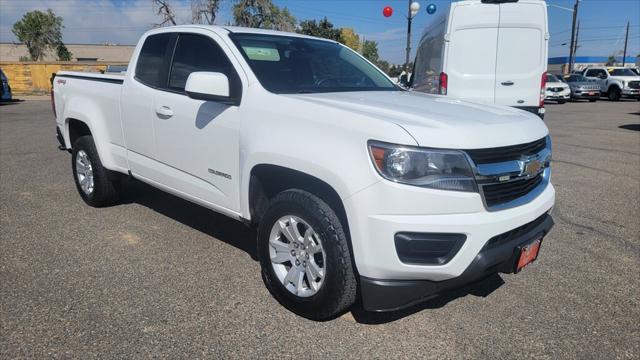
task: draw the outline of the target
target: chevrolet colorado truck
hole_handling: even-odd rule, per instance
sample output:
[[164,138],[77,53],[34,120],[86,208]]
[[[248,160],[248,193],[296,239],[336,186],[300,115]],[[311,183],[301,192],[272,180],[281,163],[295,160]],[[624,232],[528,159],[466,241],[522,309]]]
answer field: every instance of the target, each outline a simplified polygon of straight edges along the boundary
[[551,143],[546,125],[536,115],[508,107],[464,102],[454,98],[402,90],[365,58],[337,42],[295,34],[255,29],[193,25],[154,29],[142,35],[125,75],[59,72],[54,79],[53,101],[60,147],[71,152],[72,174],[79,194],[90,207],[116,204],[123,177],[131,177],[257,228],[257,250],[265,286],[282,305],[301,316],[317,320],[335,318],[360,298],[364,310],[390,311],[411,305],[498,272],[515,273],[536,259],[543,238],[551,228],[555,193],[550,181]]

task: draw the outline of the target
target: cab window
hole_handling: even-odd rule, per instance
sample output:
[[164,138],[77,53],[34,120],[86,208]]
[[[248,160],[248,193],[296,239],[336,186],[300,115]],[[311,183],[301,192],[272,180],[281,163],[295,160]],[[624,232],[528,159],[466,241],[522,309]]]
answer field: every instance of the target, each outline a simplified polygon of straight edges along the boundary
[[229,78],[230,82],[234,79],[234,71],[232,65],[220,47],[210,38],[206,36],[194,34],[180,34],[176,46],[170,71],[168,88],[174,91],[183,92],[188,76],[193,72],[203,71],[224,73]]
[[173,49],[170,45],[173,34],[166,33],[147,36],[138,58],[135,71],[135,78],[142,83],[146,85],[158,88],[163,87],[166,83],[166,73],[164,63],[168,52]]

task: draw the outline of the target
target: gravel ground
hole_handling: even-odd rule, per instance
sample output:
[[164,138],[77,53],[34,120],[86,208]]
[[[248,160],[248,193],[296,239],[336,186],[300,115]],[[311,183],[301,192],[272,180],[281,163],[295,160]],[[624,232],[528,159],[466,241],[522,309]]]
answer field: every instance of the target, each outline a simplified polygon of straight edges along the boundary
[[544,242],[539,260],[518,275],[497,275],[475,285],[402,312],[380,315],[364,312],[358,308],[330,322],[312,322],[289,313],[270,296],[261,281],[253,243],[255,234],[239,223],[139,183],[131,184],[123,205],[100,209],[87,208],[75,191],[70,171],[70,154],[57,150],[50,103],[34,100],[0,106],[0,358],[121,358],[178,357],[270,358],[291,357],[318,358],[638,358],[640,351],[640,150],[640,103],[633,101],[548,105],[547,121],[554,140],[553,182],[557,189],[556,226]]

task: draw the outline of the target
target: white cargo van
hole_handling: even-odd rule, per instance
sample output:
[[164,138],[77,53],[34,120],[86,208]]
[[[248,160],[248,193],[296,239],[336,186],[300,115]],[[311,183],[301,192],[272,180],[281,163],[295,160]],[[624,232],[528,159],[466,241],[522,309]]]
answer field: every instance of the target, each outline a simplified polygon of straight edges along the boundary
[[415,90],[435,94],[441,94],[472,101],[517,107],[544,116],[544,93],[546,77],[548,44],[548,27],[546,2],[538,0],[466,0],[451,3],[449,10],[442,13],[425,31],[418,46],[411,86]]

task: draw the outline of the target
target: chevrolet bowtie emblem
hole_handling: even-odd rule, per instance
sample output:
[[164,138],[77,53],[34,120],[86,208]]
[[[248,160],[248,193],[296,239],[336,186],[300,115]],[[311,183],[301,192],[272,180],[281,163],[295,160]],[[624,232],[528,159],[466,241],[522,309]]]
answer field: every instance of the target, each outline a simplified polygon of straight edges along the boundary
[[543,169],[544,165],[543,161],[536,159],[529,159],[525,160],[521,160],[518,162],[520,167],[520,176],[524,176],[531,177],[536,176]]

